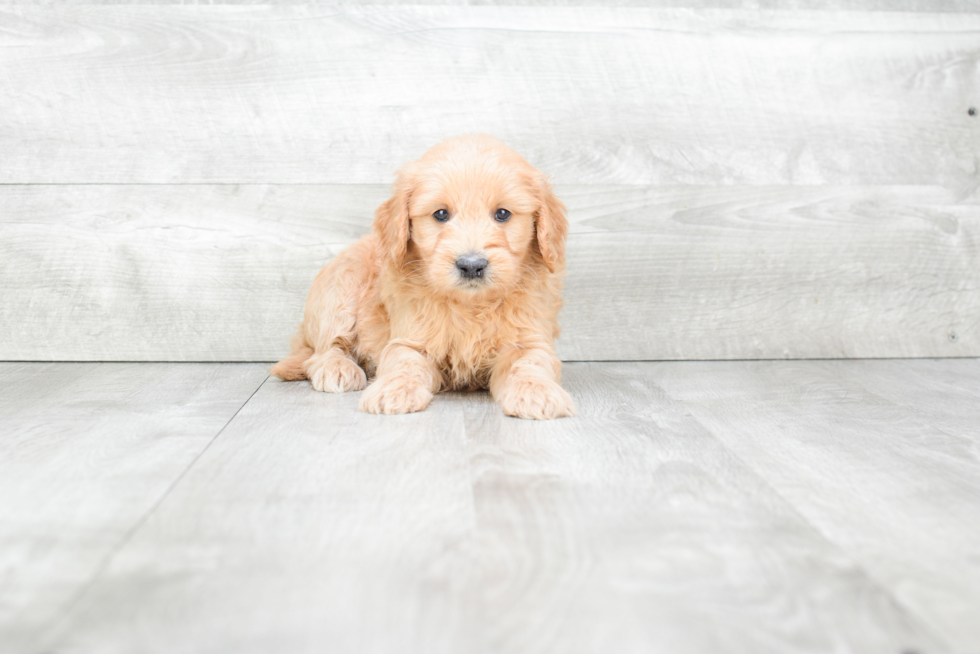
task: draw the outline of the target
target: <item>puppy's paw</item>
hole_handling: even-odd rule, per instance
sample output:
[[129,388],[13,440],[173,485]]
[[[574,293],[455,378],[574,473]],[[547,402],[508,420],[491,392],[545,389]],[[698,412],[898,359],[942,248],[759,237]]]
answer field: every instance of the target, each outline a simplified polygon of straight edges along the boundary
[[532,378],[510,379],[498,398],[499,403],[507,415],[527,419],[546,420],[575,415],[575,409],[571,397],[557,382]]
[[366,375],[362,368],[342,352],[334,350],[329,350],[321,354],[316,354],[305,362],[304,366],[306,375],[314,389],[318,391],[337,393],[363,390],[366,386]]
[[433,397],[433,393],[425,387],[398,379],[391,379],[379,378],[367,388],[362,396],[359,405],[359,411],[378,414],[399,414],[410,413],[424,410],[429,404]]

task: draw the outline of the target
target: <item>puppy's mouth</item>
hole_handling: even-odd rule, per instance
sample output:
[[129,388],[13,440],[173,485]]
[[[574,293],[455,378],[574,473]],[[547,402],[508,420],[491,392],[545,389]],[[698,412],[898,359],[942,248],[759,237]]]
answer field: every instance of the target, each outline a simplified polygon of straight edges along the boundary
[[468,291],[481,291],[492,285],[488,275],[484,274],[483,276],[471,278],[460,276],[457,277],[456,288]]

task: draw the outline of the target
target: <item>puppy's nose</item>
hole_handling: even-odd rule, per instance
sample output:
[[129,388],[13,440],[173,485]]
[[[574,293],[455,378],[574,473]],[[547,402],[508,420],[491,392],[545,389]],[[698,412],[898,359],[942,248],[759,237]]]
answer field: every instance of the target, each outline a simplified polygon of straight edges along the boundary
[[466,254],[456,259],[456,266],[460,272],[462,277],[472,279],[482,277],[484,272],[488,265],[487,259],[482,256],[475,254]]

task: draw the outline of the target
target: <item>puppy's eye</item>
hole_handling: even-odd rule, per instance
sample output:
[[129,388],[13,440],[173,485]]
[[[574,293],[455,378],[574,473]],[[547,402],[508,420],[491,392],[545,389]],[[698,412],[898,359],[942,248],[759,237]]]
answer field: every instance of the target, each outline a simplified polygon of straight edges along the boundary
[[509,210],[501,208],[497,210],[494,216],[495,220],[502,223],[508,221],[512,214]]
[[445,222],[449,220],[450,216],[449,212],[444,209],[439,209],[433,213],[433,218],[439,222]]

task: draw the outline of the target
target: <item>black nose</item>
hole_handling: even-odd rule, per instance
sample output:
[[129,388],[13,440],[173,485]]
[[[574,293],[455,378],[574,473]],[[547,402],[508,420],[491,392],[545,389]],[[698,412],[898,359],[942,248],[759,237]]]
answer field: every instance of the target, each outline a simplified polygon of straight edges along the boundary
[[463,278],[473,279],[482,277],[484,272],[488,265],[487,259],[479,255],[471,254],[460,256],[456,261],[456,266],[459,270]]

